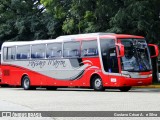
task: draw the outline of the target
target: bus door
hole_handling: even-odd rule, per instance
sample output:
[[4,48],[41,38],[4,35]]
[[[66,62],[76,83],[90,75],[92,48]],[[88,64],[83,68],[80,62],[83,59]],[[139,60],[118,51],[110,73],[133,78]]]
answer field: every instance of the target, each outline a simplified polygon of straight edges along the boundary
[[114,74],[119,72],[118,61],[116,49],[115,40],[113,39],[106,39],[102,38],[104,39],[100,39],[101,50],[102,60],[103,67],[105,74],[106,72],[107,81],[106,81],[108,84],[115,83],[117,78]]
[[109,73],[118,73],[119,71],[118,65],[118,61],[116,52],[116,48],[114,47],[115,48],[110,48],[109,51],[108,56],[108,60],[109,66],[108,64],[109,68]]

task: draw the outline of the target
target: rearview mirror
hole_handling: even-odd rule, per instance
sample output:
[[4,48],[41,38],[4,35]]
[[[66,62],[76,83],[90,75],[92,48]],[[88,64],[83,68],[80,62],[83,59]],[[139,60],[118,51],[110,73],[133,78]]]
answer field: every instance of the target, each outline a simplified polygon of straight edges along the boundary
[[151,58],[156,57],[158,57],[159,53],[159,49],[157,45],[153,44],[148,44],[148,45],[150,49]]

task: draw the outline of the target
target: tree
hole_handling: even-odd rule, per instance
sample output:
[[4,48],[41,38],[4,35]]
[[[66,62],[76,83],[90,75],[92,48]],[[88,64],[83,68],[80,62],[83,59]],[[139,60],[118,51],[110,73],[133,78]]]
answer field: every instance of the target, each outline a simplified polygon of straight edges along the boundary
[[61,31],[61,34],[74,34],[79,33],[92,32],[105,31],[110,28],[108,23],[109,22],[111,17],[117,13],[119,6],[123,5],[121,0],[112,0],[108,1],[104,0],[96,0],[98,1],[92,0],[48,0],[41,0],[41,2],[46,8],[46,12],[47,12],[52,14],[55,21],[59,21],[59,31]]
[[3,1],[5,0],[0,0],[0,41],[13,40],[25,40],[42,39],[55,38],[58,36],[65,34],[72,34],[94,32],[110,32],[121,33],[134,34],[139,35],[146,36],[148,42],[157,43],[160,38],[159,30],[160,28],[160,0],[140,0],[142,1],[134,0],[95,0],[49,0],[11,0]]
[[54,38],[63,34],[63,30],[62,29],[63,23],[65,20],[67,16],[69,9],[69,5],[70,7],[71,0],[41,0],[41,2],[45,7],[46,8],[44,13],[48,16],[48,23],[47,25],[48,33],[50,36],[50,38]]
[[121,0],[112,0],[108,1],[104,0],[96,0],[98,1],[92,0],[83,0],[75,1],[77,0],[72,0],[71,7],[70,5],[68,16],[63,25],[63,31],[68,34],[75,33],[101,32],[107,31],[108,28],[109,30],[109,21],[112,16],[115,15],[118,10],[118,7],[121,6]]
[[158,6],[160,5],[160,2],[156,0],[153,1],[149,0],[142,1],[136,0],[124,0],[123,6],[119,8],[119,10],[111,19],[110,24],[111,28],[109,30],[117,33],[121,33],[134,34],[144,36],[147,38],[148,42],[154,43],[158,43],[158,39],[160,39],[160,34],[158,33],[158,29],[160,29],[160,23],[159,16],[160,10]]
[[8,40],[12,40],[16,41],[21,40],[28,40],[39,39],[43,39],[48,37],[47,32],[48,32],[46,28],[46,21],[44,21],[44,17],[43,12],[44,8],[41,5],[39,0],[30,0],[32,1],[24,0],[8,0],[6,1],[0,0],[0,38],[1,42]]

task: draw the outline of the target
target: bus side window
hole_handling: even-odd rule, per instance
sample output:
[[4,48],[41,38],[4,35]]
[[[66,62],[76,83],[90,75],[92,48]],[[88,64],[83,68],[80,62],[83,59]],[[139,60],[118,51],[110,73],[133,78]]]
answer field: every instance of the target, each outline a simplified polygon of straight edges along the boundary
[[44,44],[39,44],[37,45],[33,45],[32,48],[31,58],[35,59],[38,58],[45,58],[46,45]]
[[4,57],[3,55],[4,60],[15,60],[16,48],[14,47],[8,47],[4,48]]
[[97,41],[96,40],[93,40],[89,41],[82,41],[82,47],[81,54],[82,58],[84,56],[98,56],[98,52]]
[[98,50],[95,48],[89,48],[87,52],[87,56],[94,56],[98,55]]
[[74,57],[79,56],[79,50],[78,49],[74,49],[70,51],[71,56],[76,56]]
[[80,51],[79,53],[80,49],[80,42],[65,42],[64,45],[63,52],[64,50],[63,56],[66,57],[80,57]]
[[61,57],[62,55],[62,50],[58,50],[57,53],[57,57]]
[[30,57],[30,46],[28,45],[24,45],[22,46],[17,46],[17,54],[16,55],[17,59],[29,59]]
[[50,43],[52,44],[47,44],[47,48],[46,55],[47,58],[60,57],[62,56],[62,43]]
[[7,49],[9,48],[6,47],[4,48],[3,49],[3,60],[7,60]]
[[16,48],[15,47],[11,47],[11,55],[9,55],[9,53],[7,54],[11,57],[8,58],[11,60],[15,60]]

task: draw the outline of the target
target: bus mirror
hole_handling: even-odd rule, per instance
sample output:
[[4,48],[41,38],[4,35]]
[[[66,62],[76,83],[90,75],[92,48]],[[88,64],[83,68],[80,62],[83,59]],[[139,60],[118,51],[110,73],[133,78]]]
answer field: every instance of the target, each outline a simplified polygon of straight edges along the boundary
[[116,44],[117,49],[119,52],[118,58],[119,57],[123,57],[124,55],[124,45],[120,44]]
[[159,49],[157,45],[153,44],[148,44],[150,50],[151,58],[156,57],[158,57],[159,53]]

